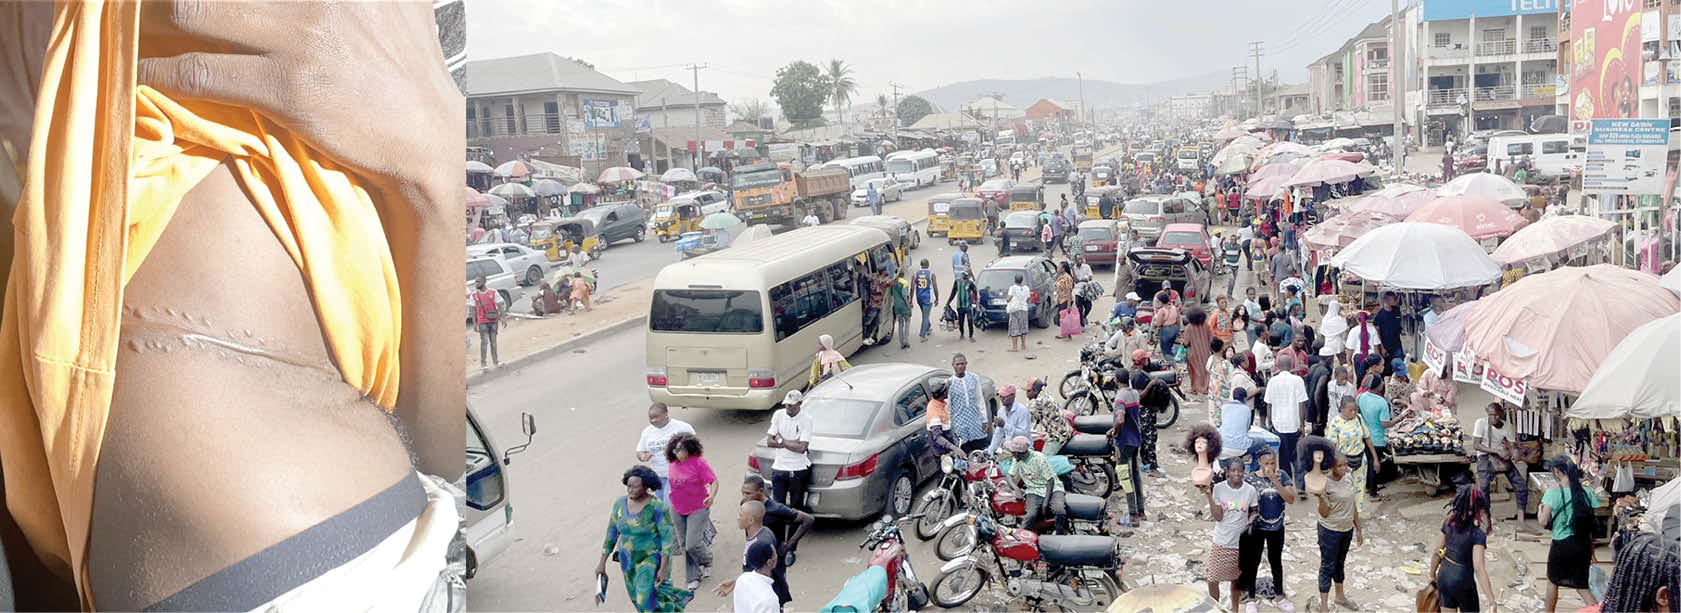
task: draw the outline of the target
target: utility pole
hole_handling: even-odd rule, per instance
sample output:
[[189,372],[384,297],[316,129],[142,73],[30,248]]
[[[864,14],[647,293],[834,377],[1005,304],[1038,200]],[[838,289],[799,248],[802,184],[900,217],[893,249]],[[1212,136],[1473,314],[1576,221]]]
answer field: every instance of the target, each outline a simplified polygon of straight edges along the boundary
[[1244,118],[1244,106],[1242,103],[1242,99],[1244,92],[1248,87],[1249,80],[1247,73],[1247,68],[1243,66],[1237,66],[1232,69],[1233,77],[1233,89],[1234,99],[1233,104],[1235,120],[1241,122]]
[[1080,121],[1082,129],[1088,123],[1085,100],[1083,92],[1083,75],[1078,72],[1076,74],[1079,87],[1080,107]]
[[1002,95],[1002,92],[993,91],[988,94],[992,99],[993,110],[992,121],[992,132],[990,136],[991,140],[996,144],[999,122],[997,104]]
[[1254,79],[1256,94],[1256,117],[1259,118],[1264,114],[1263,93],[1264,82],[1265,80],[1261,68],[1260,60],[1263,53],[1261,41],[1254,41],[1249,43],[1250,47],[1250,53],[1254,59],[1256,73]]
[[899,91],[903,86],[895,82],[888,82],[893,91],[893,107],[891,115],[884,113],[884,116],[889,117],[894,144],[897,146],[897,130],[899,122],[896,111],[899,99]]
[[699,170],[701,154],[704,149],[701,137],[701,117],[700,90],[698,86],[698,70],[707,68],[707,64],[691,64],[684,68],[692,70],[694,90],[695,136],[695,151],[691,158],[691,171]]
[[1397,173],[1404,171],[1405,155],[1403,116],[1403,106],[1405,99],[1405,70],[1402,61],[1404,54],[1402,22],[1400,20],[1398,0],[1391,0],[1391,47],[1390,58],[1391,66],[1390,77],[1391,101],[1394,112],[1392,133],[1393,139],[1392,152],[1394,168]]

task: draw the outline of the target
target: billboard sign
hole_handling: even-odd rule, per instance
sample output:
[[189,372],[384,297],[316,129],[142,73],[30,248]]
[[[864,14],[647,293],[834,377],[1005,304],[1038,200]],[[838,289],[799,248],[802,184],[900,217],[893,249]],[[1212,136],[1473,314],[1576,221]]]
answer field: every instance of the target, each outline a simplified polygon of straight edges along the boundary
[[1627,0],[1574,0],[1571,9],[1572,38],[1570,118],[1579,120],[1635,117],[1638,111],[1638,87],[1643,78],[1641,67],[1642,14],[1637,9],[1638,3]]
[[585,122],[588,128],[618,128],[620,123],[619,100],[598,100],[584,99],[579,102],[585,117]]
[[1519,15],[1556,14],[1560,0],[1424,0],[1422,15],[1422,21],[1441,21],[1467,19],[1474,15],[1479,18]]
[[1582,172],[1582,188],[1585,193],[1604,194],[1658,195],[1663,192],[1668,151],[1669,119],[1600,119],[1593,120],[1591,130],[1587,135],[1587,150]]

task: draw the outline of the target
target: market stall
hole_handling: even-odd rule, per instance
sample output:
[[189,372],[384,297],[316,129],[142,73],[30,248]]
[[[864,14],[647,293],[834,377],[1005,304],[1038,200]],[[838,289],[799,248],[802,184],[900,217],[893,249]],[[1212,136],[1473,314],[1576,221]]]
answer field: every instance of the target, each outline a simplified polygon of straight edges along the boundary
[[1676,339],[1681,339],[1681,314],[1673,314],[1651,321],[1632,331],[1608,353],[1565,414],[1567,429],[1587,431],[1587,447],[1584,451],[1600,469],[1601,476],[1609,475],[1609,490],[1613,495],[1653,488],[1681,477],[1681,440],[1676,431],[1681,415],[1681,353],[1676,350]]

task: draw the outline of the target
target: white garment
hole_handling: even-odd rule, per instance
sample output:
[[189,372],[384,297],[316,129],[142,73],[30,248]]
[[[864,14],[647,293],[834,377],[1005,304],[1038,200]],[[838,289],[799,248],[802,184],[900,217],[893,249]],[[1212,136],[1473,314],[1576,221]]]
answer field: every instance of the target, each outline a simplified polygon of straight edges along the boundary
[[1247,528],[1250,522],[1249,512],[1258,502],[1259,493],[1254,486],[1246,482],[1234,489],[1226,481],[1222,480],[1213,485],[1212,497],[1215,504],[1222,508],[1222,519],[1217,522],[1213,532],[1213,543],[1220,547],[1237,548],[1243,531]]
[[1274,367],[1275,360],[1273,351],[1263,342],[1256,342],[1252,344],[1250,349],[1256,361],[1256,367],[1259,373],[1270,373]]
[[[778,409],[774,414],[767,434],[780,436],[784,441],[796,441],[810,443],[812,436],[812,418],[808,412],[802,411],[797,415],[790,417],[785,409]],[[811,462],[807,453],[795,452],[784,447],[775,449],[772,471],[799,471],[811,467]]]
[[439,576],[448,564],[448,548],[461,526],[454,496],[427,477],[417,473],[428,499],[419,516],[366,552],[253,610],[269,613],[330,611],[353,611],[404,612],[446,610],[448,595],[434,593],[440,585]]
[[[1505,441],[1515,441],[1515,436],[1513,430],[1513,422],[1509,419],[1505,420],[1500,428],[1491,428],[1486,417],[1475,420],[1473,431],[1473,438],[1482,440],[1482,445],[1496,449],[1503,449]],[[1490,455],[1484,452],[1477,451],[1477,457]]]
[[1327,306],[1327,310],[1321,320],[1320,333],[1325,340],[1325,345],[1335,353],[1341,353],[1345,346],[1344,341],[1346,333],[1349,327],[1344,316],[1341,312],[1341,306],[1339,302],[1333,300]]
[[672,436],[682,431],[691,434],[696,433],[692,426],[680,420],[670,417],[665,427],[657,428],[651,425],[645,427],[635,449],[639,453],[649,453],[653,455],[647,463],[655,472],[663,478],[668,476],[669,463],[665,456],[665,450]]
[[1338,385],[1334,378],[1327,384],[1327,396],[1330,412],[1334,413],[1340,408],[1342,398],[1347,397],[1352,397],[1356,394],[1357,389],[1352,380],[1346,384]]
[[1006,308],[1006,312],[1024,312],[1028,310],[1031,296],[1031,290],[1025,285],[1016,284],[1011,286],[1008,290],[1008,300]]
[[733,613],[781,613],[781,604],[773,588],[773,578],[755,571],[746,571],[736,578],[732,595]]
[[1301,407],[1309,398],[1303,379],[1291,372],[1286,371],[1275,374],[1267,381],[1264,398],[1271,408],[1271,421],[1276,431],[1281,434],[1298,433],[1301,425]]
[[582,269],[590,260],[588,254],[581,250],[569,254],[568,258],[570,266],[575,270]]
[[813,214],[809,214],[802,220],[802,224],[809,226],[814,226],[821,225],[821,221],[820,218]]

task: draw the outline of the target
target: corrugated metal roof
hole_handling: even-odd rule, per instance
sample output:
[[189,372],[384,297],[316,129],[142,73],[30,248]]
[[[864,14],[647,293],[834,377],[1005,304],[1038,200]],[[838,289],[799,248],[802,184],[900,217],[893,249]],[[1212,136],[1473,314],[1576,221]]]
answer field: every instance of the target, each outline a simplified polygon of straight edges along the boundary
[[638,95],[639,90],[592,69],[575,60],[550,52],[529,55],[470,61],[465,64],[467,96],[479,96],[563,90],[568,91]]
[[[695,92],[667,78],[627,82],[626,85],[640,92],[635,101],[635,106],[639,109],[661,108],[666,106],[690,108],[694,106]],[[723,105],[727,103],[714,93],[703,90],[700,94],[700,105],[704,107],[710,105]]]

